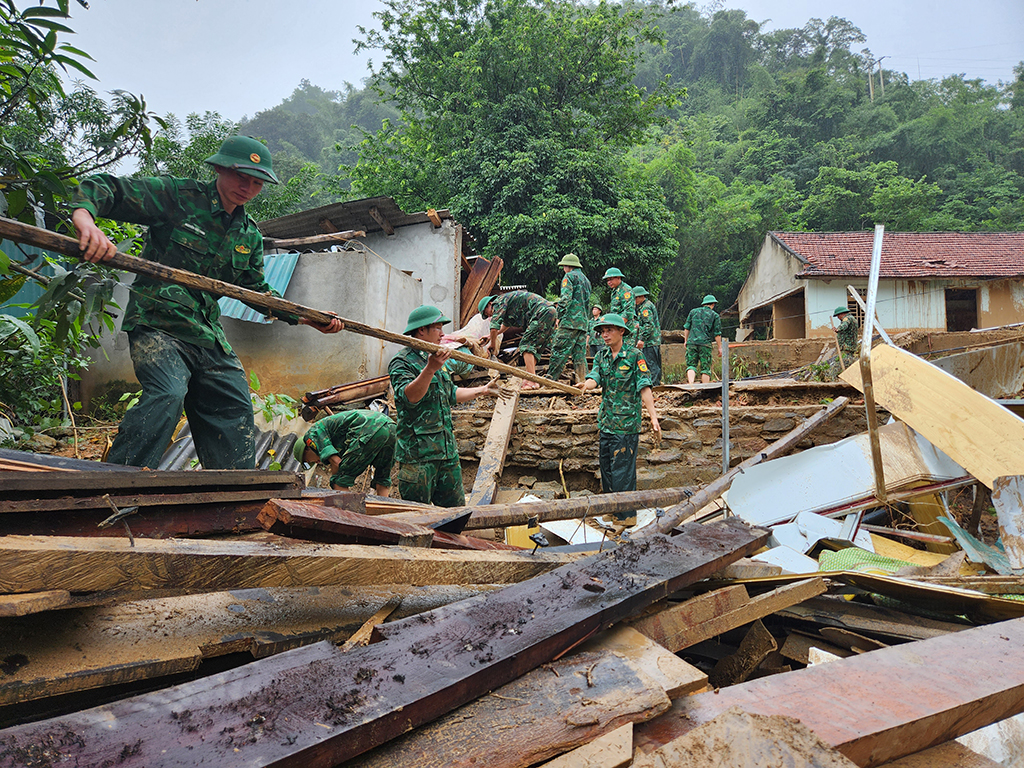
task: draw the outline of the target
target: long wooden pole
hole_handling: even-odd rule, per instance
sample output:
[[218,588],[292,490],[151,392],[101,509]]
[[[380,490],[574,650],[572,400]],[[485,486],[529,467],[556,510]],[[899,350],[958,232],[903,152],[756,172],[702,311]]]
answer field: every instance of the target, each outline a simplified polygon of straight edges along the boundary
[[[117,253],[105,265],[145,275],[186,287],[236,299],[278,315],[293,315],[323,326],[338,318],[343,322],[347,331],[431,353],[448,348],[408,336],[377,328],[267,294],[256,292],[225,282],[148,260]],[[78,242],[72,238],[6,218],[0,216],[0,236],[23,243],[76,258],[81,258]],[[450,350],[452,358],[480,367],[492,369],[513,376],[529,380],[571,395],[580,395],[580,389],[501,363],[456,350]]]
[[884,230],[884,225],[876,224],[874,238],[868,285],[868,292],[859,362],[866,411],[871,457],[873,462],[876,498],[883,503],[887,500],[883,463],[878,432],[878,422],[873,391],[873,384],[871,372],[871,345],[877,295]]

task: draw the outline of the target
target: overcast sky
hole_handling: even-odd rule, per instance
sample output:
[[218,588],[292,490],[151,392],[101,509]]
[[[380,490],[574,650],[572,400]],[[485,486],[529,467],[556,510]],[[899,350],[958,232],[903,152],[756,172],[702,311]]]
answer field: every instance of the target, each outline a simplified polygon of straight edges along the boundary
[[[121,89],[145,96],[150,110],[183,118],[190,112],[216,111],[235,121],[281,103],[304,78],[327,90],[341,90],[347,81],[360,88],[367,73],[368,56],[353,53],[357,25],[374,26],[373,11],[382,6],[374,0],[91,0],[89,11],[71,2],[75,35],[68,41],[92,55],[100,92]],[[841,16],[865,32],[868,47],[876,57],[886,56],[884,67],[905,72],[912,78],[937,78],[958,72],[993,83],[1013,79],[1012,67],[1024,58],[1024,0],[726,0],[726,7],[744,9],[753,20],[765,23],[761,31],[802,26],[812,17]],[[379,62],[379,50],[371,54]]]

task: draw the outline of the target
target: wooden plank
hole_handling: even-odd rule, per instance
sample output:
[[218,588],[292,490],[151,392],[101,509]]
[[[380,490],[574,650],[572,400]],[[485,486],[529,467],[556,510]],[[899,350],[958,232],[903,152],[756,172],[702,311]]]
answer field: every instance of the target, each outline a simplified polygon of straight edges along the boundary
[[14,476],[6,474],[0,477],[0,489],[6,498],[37,496],[53,497],[66,496],[89,496],[132,492],[149,495],[174,492],[190,493],[203,490],[220,491],[264,489],[286,492],[303,489],[304,483],[300,475],[278,471],[264,470],[214,470],[192,471],[114,472],[97,470],[71,473],[30,474]]
[[608,651],[578,652],[529,673],[427,725],[421,727],[358,758],[360,768],[522,768],[587,743],[627,725],[649,719],[667,710],[671,703],[663,691],[625,659]]
[[[151,764],[237,766],[299,764],[313,768],[333,766],[435,718],[552,660],[593,634],[762,546],[768,534],[734,519],[713,524],[687,526],[684,536],[631,542],[515,586],[383,626],[393,630],[389,639],[344,653],[325,643],[297,649],[201,680],[46,721],[18,726],[0,732],[0,767],[17,763],[20,756],[46,747],[56,763],[98,764],[113,758],[127,768]],[[488,553],[454,553],[480,557]]]
[[468,282],[463,288],[461,294],[461,302],[460,327],[465,326],[477,311],[478,303],[483,297],[491,294],[497,282],[503,267],[503,259],[496,257],[489,261],[479,258],[474,262],[473,273],[477,270],[477,265],[484,261],[485,267],[482,275],[474,279],[472,286]]
[[67,605],[70,601],[72,595],[66,590],[52,590],[46,591],[6,595],[0,596],[0,617],[6,617],[23,616],[43,611],[47,611]]
[[816,597],[786,608],[779,609],[777,613],[784,618],[801,620],[818,625],[844,628],[889,639],[906,641],[926,639],[964,630],[965,625],[922,617],[883,607],[847,601],[840,598]]
[[743,585],[731,585],[720,589],[702,594],[682,602],[664,602],[653,605],[640,616],[632,620],[629,625],[654,641],[674,652],[670,646],[673,638],[689,630],[692,626],[705,623],[718,616],[740,608],[749,602],[748,593]]
[[478,470],[471,491],[466,500],[466,506],[475,506],[491,503],[500,477],[502,473],[518,409],[522,380],[514,377],[509,383],[501,387],[500,394],[491,419],[486,439],[480,455]]
[[[998,476],[1024,474],[1024,421],[991,399],[977,392],[948,373],[904,350],[880,344],[872,349],[871,356],[875,393],[878,403],[914,429],[990,489]],[[852,366],[839,377],[862,392],[859,371]]]
[[392,598],[372,616],[350,637],[340,646],[341,650],[346,651],[352,648],[364,646],[369,642],[374,628],[385,621],[401,604],[401,598]]
[[751,598],[744,604],[696,624],[694,610],[685,603],[667,609],[658,614],[639,619],[631,623],[633,627],[673,652],[678,652],[692,645],[754,621],[823,593],[828,589],[821,577],[814,577],[780,587],[767,593]]
[[[925,533],[940,536],[949,532],[938,520],[939,517],[949,514],[936,493],[908,500],[908,504],[911,516],[917,525],[918,530]],[[952,554],[959,551],[959,547],[952,541],[943,542],[925,541],[926,549],[931,552],[936,552],[944,554]]]
[[113,606],[83,609],[5,620],[0,635],[0,659],[10,660],[0,680],[0,707],[80,691],[90,690],[195,669],[200,660],[245,651],[257,659],[325,640],[338,641],[350,636],[380,607],[402,600],[394,615],[404,617],[480,594],[480,588],[424,587],[367,588],[327,587],[323,588],[242,590],[181,597],[128,601]]
[[809,664],[809,652],[811,648],[817,648],[841,657],[852,655],[852,651],[834,646],[823,639],[798,632],[789,632],[779,652],[786,658],[791,659],[805,666]]
[[630,764],[633,756],[632,741],[633,727],[632,723],[628,723],[604,735],[589,743],[544,764],[544,768],[619,768]]
[[778,650],[778,644],[759,619],[754,622],[746,633],[736,652],[718,661],[708,676],[708,683],[717,689],[746,681],[771,652]]
[[264,249],[271,250],[276,249],[283,250],[301,248],[305,248],[312,245],[332,244],[343,243],[356,238],[366,237],[365,230],[350,230],[346,231],[292,238],[279,238],[263,237]]
[[707,675],[629,626],[621,625],[598,634],[580,647],[580,652],[595,651],[608,651],[624,657],[636,668],[662,689],[671,700],[705,689],[708,682]]
[[289,587],[338,585],[515,583],[552,569],[570,559],[557,554],[496,551],[443,550],[355,545],[316,544],[283,539],[274,543],[221,540],[162,540],[136,539],[134,547],[125,539],[93,539],[9,536],[0,538],[0,593],[66,589],[76,592],[128,589],[176,588],[195,592],[264,587]]
[[635,729],[635,742],[644,752],[651,752],[735,706],[754,714],[794,717],[859,766],[870,768],[944,742],[1020,712],[1024,706],[1024,666],[1018,662],[1024,652],[1024,619],[1018,619],[888,648],[734,686],[677,700],[672,711]]
[[485,550],[509,550],[522,551],[523,548],[497,541],[491,541],[476,537],[450,533],[434,530],[431,547],[439,549],[462,549]]
[[366,544],[381,543],[415,547],[430,547],[434,532],[428,528],[390,520],[379,516],[363,515],[337,507],[288,500],[272,499],[264,505],[258,519],[265,530],[295,538],[336,543],[355,543]]
[[994,761],[955,741],[949,741],[916,753],[884,764],[882,768],[1000,768],[1003,764]]

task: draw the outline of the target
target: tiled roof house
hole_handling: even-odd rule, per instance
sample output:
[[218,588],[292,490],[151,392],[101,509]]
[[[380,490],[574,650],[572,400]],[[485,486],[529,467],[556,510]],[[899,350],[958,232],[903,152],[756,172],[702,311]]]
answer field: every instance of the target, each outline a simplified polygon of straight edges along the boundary
[[[877,306],[879,319],[888,330],[966,330],[1024,322],[1024,232],[979,233],[951,232],[888,232],[884,234]],[[846,288],[851,286],[865,296],[874,236],[872,231],[819,233],[807,232],[769,232],[738,297],[741,337],[767,327],[771,338],[800,338],[831,335],[830,320],[836,307],[846,305],[860,317],[859,307]]]

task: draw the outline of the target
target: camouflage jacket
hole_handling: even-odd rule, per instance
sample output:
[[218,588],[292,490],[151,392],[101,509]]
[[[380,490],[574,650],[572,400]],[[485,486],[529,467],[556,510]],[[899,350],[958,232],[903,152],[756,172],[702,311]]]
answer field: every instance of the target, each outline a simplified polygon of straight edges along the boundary
[[646,298],[638,308],[639,340],[644,342],[645,345],[657,346],[661,344],[661,334],[660,321],[655,304]]
[[635,344],[637,336],[636,307],[631,286],[622,281],[616,288],[612,290],[609,313],[619,314],[623,318],[630,330],[631,335],[630,342]]
[[859,327],[856,319],[851,313],[841,322],[836,331],[840,347],[844,353],[856,353],[858,346],[858,339]]
[[588,344],[592,345],[598,348],[605,346],[603,338],[597,331],[596,323],[598,318],[591,317],[588,320]]
[[558,312],[559,327],[564,329],[587,330],[588,326],[589,301],[591,292],[591,283],[582,270],[576,268],[564,274],[561,284]]
[[458,454],[455,441],[451,410],[456,402],[456,388],[450,374],[443,368],[435,372],[424,397],[416,403],[409,402],[405,395],[406,386],[414,380],[426,366],[428,353],[405,347],[389,362],[388,371],[395,398],[397,414],[397,442],[396,459],[403,464],[457,458]]
[[606,346],[597,351],[592,369],[587,377],[603,388],[602,398],[598,414],[599,431],[616,434],[637,434],[641,432],[642,420],[642,409],[641,390],[652,385],[643,352],[624,342],[620,352],[613,357],[611,348]]
[[541,296],[524,290],[516,290],[497,296],[492,302],[493,311],[490,321],[490,329],[499,329],[503,326],[525,328],[536,312],[550,310],[552,304]]
[[[305,433],[304,442],[320,456],[321,461],[325,462],[332,456],[343,453],[350,445],[354,446],[383,427],[389,427],[393,442],[396,435],[395,423],[387,416],[378,412],[367,410],[348,410],[331,415],[319,420]],[[365,458],[369,462],[373,457],[369,456]]]
[[684,325],[684,329],[690,330],[687,340],[688,344],[709,346],[713,344],[716,337],[721,336],[722,330],[720,315],[705,304],[690,311]]
[[[100,174],[85,179],[75,190],[72,206],[88,210],[94,217],[101,216],[148,226],[142,257],[174,268],[183,269],[259,292],[277,294],[264,280],[262,234],[243,208],[238,208],[230,215],[223,209],[215,181],[206,182],[168,177],[132,179]],[[220,323],[220,310],[216,297],[208,293],[164,282],[156,278],[140,275],[134,280],[121,329],[128,332],[138,326],[154,328],[184,341],[208,348],[219,346],[226,352],[232,352]],[[295,325],[296,317],[282,318]]]

